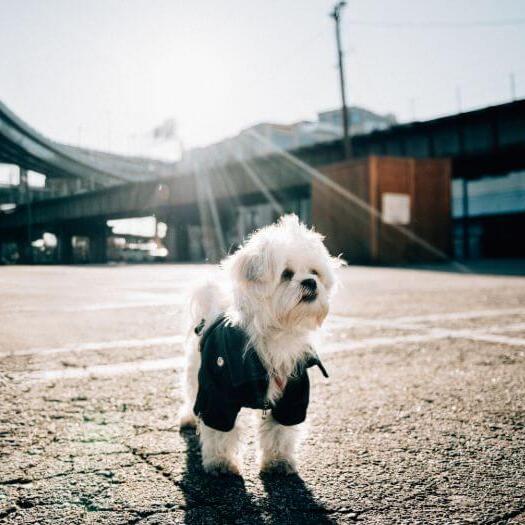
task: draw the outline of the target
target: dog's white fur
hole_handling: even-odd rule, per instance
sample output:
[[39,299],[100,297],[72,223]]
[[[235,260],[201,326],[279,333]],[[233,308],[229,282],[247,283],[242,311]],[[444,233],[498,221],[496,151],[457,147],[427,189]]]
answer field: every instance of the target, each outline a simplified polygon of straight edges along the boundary
[[[268,402],[275,402],[283,392],[277,383],[286,384],[298,364],[312,353],[312,334],[323,322],[328,312],[330,295],[335,283],[334,269],[342,264],[340,259],[331,257],[323,243],[321,235],[301,224],[295,215],[282,216],[277,223],[256,231],[240,249],[221,263],[228,285],[226,289],[211,282],[197,289],[192,300],[190,335],[188,340],[185,382],[185,402],[181,414],[181,426],[199,425],[203,466],[206,471],[213,473],[230,472],[239,473],[238,460],[239,444],[237,424],[231,432],[221,432],[208,427],[196,419],[192,411],[198,388],[198,370],[200,366],[199,339],[193,332],[194,327],[204,318],[206,330],[221,313],[226,312],[231,322],[244,329],[271,378],[267,394]],[[294,456],[299,428],[280,425],[268,414],[261,422],[259,431],[262,454],[262,470],[277,469],[288,474],[296,471]],[[307,279],[314,279],[318,287],[315,300],[305,301],[308,291],[301,283]],[[293,277],[282,276],[285,270],[292,270]]]

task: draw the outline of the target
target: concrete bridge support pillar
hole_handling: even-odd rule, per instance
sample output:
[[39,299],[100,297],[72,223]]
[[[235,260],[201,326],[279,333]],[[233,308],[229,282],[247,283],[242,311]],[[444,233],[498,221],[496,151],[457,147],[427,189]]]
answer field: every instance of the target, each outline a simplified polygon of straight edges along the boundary
[[190,261],[188,227],[186,223],[178,223],[170,220],[167,224],[167,232],[164,241],[169,253],[168,258],[169,261],[178,262]]
[[26,238],[23,239],[19,239],[16,241],[18,254],[19,254],[19,262],[23,264],[33,264],[33,256],[32,245],[30,241]]
[[73,264],[73,248],[72,241],[73,235],[68,232],[62,232],[56,235],[57,237],[57,262],[60,264]]
[[167,225],[166,235],[163,241],[168,251],[167,261],[174,262],[177,260],[177,245],[176,247],[177,239],[177,231],[175,223],[165,221]]
[[179,261],[190,261],[190,249],[189,240],[188,225],[184,223],[179,225],[177,229],[177,235],[176,239],[177,243],[177,252]]
[[97,263],[107,263],[107,237],[105,229],[101,229],[94,234],[89,236],[89,258],[90,262]]
[[18,262],[23,264],[26,263],[27,257],[27,243],[25,240],[21,239],[17,239],[16,242],[17,249],[18,255]]

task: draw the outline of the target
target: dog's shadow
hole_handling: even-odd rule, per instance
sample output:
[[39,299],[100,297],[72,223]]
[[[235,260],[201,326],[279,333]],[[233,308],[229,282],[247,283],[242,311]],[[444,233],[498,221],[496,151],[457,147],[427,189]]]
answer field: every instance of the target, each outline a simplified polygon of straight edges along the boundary
[[201,465],[201,455],[198,437],[193,429],[182,429],[181,434],[186,443],[186,463],[181,485],[186,503],[186,513],[184,523],[189,524],[208,522],[218,523],[283,524],[301,523],[302,525],[311,524],[336,524],[327,513],[327,509],[317,502],[309,489],[298,475],[282,475],[264,474],[260,475],[266,496],[262,498],[249,492],[242,477],[231,475],[215,477],[204,472]]

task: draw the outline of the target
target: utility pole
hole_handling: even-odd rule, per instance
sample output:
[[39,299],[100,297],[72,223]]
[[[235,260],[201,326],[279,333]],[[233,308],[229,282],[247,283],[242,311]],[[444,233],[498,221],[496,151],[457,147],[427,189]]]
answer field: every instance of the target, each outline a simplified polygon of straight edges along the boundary
[[347,3],[343,0],[337,3],[330,15],[335,21],[336,40],[338,55],[338,60],[342,106],[343,130],[343,139],[345,158],[347,159],[352,157],[352,148],[349,133],[349,127],[348,114],[346,102],[346,97],[345,80],[343,64],[343,53],[341,47],[340,24],[341,10]]

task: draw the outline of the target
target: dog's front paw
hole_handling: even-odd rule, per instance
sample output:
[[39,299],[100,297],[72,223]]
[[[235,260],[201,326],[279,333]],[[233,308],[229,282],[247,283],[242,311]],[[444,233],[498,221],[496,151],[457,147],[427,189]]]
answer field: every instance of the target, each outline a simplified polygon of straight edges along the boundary
[[187,428],[196,428],[197,424],[197,419],[191,410],[183,408],[179,414],[179,426],[181,430]]
[[240,476],[240,471],[238,466],[233,460],[225,459],[215,459],[209,462],[203,463],[203,468],[205,472],[213,476],[228,475]]
[[290,458],[272,458],[268,459],[263,459],[261,466],[261,472],[271,474],[285,475],[289,475],[296,474],[297,470],[296,465],[294,460]]
[[192,428],[196,428],[197,424],[197,420],[195,416],[191,415],[187,415],[182,417],[179,419],[179,425],[180,429]]

